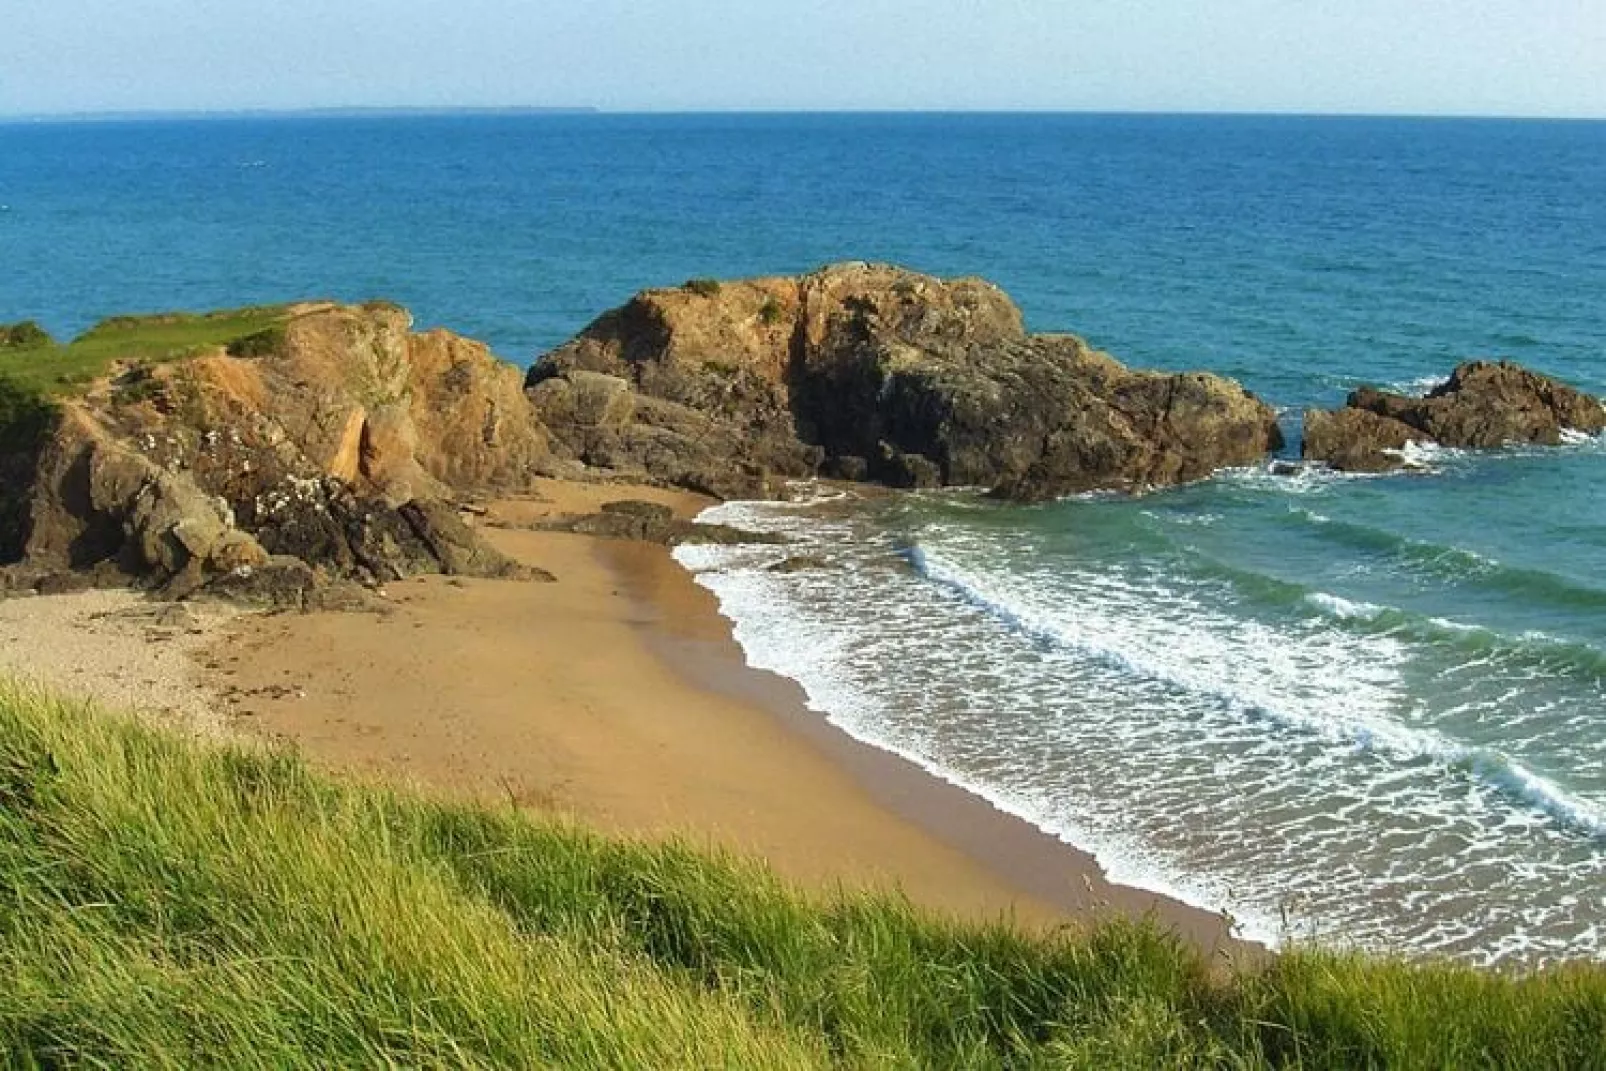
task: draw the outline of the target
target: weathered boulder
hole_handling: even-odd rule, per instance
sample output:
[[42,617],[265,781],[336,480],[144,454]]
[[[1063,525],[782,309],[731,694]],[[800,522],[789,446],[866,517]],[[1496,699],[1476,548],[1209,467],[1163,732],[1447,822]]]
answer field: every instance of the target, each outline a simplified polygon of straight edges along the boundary
[[1399,450],[1408,442],[1431,442],[1454,448],[1489,448],[1515,443],[1556,445],[1567,431],[1594,434],[1606,427],[1606,411],[1600,400],[1510,361],[1471,361],[1458,366],[1447,380],[1419,399],[1364,386],[1351,393],[1344,408],[1334,411],[1309,410],[1306,414],[1303,456],[1344,470],[1381,471],[1403,464]]
[[219,351],[138,371],[152,382],[131,401],[121,401],[115,391],[90,399],[99,415],[123,441],[138,443],[160,464],[193,472],[199,486],[228,500],[245,525],[252,524],[256,500],[292,479],[333,477],[351,486],[359,496],[400,504],[412,499],[525,488],[549,458],[546,436],[523,392],[520,370],[495,359],[483,345],[440,331],[411,334],[409,313],[395,306],[376,303],[362,306],[317,305],[300,307],[272,346],[245,355]]
[[439,571],[448,575],[498,579],[532,579],[550,581],[554,579],[550,573],[516,562],[491,546],[462,519],[455,508],[437,500],[419,499],[404,504],[398,511],[439,564]]
[[1101,488],[1140,490],[1199,478],[1222,466],[1251,463],[1282,444],[1273,410],[1230,381],[1212,375],[1133,372],[1071,336],[1028,336],[1018,309],[1001,290],[979,279],[940,280],[889,266],[845,263],[796,279],[760,279],[644,292],[535,364],[526,380],[533,405],[558,444],[581,459],[722,495],[761,493],[773,479],[820,473],[910,487],[979,484],[1013,498],[1036,499]]
[[379,499],[359,497],[350,486],[331,476],[316,480],[291,480],[261,498],[256,512],[258,536],[265,548],[274,555],[292,557],[321,567],[335,576],[352,577],[383,583],[422,573],[440,571],[439,561],[398,509]]
[[223,572],[265,560],[267,554],[252,536],[238,529],[227,503],[204,493],[187,473],[164,469],[106,434],[84,410],[69,407],[42,456],[34,477],[31,524],[26,559],[32,568],[57,571],[114,563],[127,573],[190,591]]
[[318,610],[388,612],[389,606],[356,583],[330,579],[299,558],[275,554],[259,565],[242,566],[214,580],[200,592],[202,596],[258,609],[310,612]]
[[0,564],[19,560],[29,533],[33,478],[43,451],[47,448],[59,419],[58,409],[44,399],[0,375]]

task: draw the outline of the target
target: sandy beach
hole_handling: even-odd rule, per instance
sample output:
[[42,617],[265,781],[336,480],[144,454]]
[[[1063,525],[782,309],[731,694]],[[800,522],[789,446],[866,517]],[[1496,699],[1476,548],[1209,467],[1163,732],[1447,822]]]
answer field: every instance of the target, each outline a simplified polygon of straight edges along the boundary
[[780,873],[818,889],[863,886],[898,887],[918,903],[975,917],[1012,916],[1034,925],[1053,925],[1104,911],[1154,915],[1212,949],[1226,938],[1223,919],[1153,895],[1105,883],[1094,861],[893,756],[859,745],[808,710],[792,682],[747,668],[714,601],[660,546],[509,527],[559,514],[588,512],[611,498],[654,498],[691,517],[707,503],[696,496],[637,488],[548,484],[540,501],[496,503],[486,530],[499,549],[557,575],[550,584],[425,577],[390,586],[391,613],[245,616],[232,621],[200,656],[203,686],[224,697],[230,721],[250,732],[292,743],[319,765],[563,815],[628,836],[675,835],[762,857]]

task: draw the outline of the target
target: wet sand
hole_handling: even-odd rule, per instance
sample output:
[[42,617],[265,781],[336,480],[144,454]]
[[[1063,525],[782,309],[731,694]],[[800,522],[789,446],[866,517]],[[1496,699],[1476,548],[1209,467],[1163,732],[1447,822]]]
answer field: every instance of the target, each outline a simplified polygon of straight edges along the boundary
[[[795,683],[747,667],[714,600],[661,547],[549,532],[487,527],[487,534],[502,550],[556,574],[552,584],[422,578],[390,586],[391,613],[254,616],[236,619],[201,658],[204,683],[226,695],[237,726],[294,744],[319,765],[563,815],[628,836],[675,835],[764,858],[777,872],[816,888],[898,887],[917,903],[973,917],[1012,916],[1033,926],[1071,922],[1104,912],[1155,916],[1209,949],[1232,947],[1223,919],[1152,894],[1107,883],[1092,859],[895,756],[858,744],[807,709]],[[494,503],[489,523],[523,525],[556,513],[588,511],[609,498],[653,497],[693,516],[705,503],[694,495],[550,484],[542,502]]]

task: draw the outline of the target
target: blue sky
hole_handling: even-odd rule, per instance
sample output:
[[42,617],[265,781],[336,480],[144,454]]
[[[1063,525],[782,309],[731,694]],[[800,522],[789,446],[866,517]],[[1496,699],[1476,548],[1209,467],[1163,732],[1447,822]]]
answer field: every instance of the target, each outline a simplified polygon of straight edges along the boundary
[[1261,111],[1606,116],[1606,0],[818,0],[568,0],[20,0],[7,6],[0,43],[0,114],[379,105],[591,105],[613,110],[790,109],[994,109]]

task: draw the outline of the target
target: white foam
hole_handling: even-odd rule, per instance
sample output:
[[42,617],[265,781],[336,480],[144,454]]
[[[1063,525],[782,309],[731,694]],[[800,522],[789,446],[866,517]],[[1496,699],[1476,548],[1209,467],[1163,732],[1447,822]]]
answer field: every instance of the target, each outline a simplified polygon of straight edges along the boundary
[[[917,566],[928,576],[980,601],[1018,627],[1120,662],[1135,673],[1157,676],[1198,694],[1214,695],[1231,708],[1268,716],[1289,726],[1314,732],[1327,739],[1385,751],[1400,761],[1429,760],[1447,767],[1466,767],[1564,823],[1595,836],[1606,835],[1606,808],[1581,799],[1497,750],[1465,747],[1436,732],[1406,726],[1389,716],[1397,680],[1388,672],[1358,676],[1333,658],[1334,648],[1324,647],[1320,653],[1331,685],[1305,684],[1293,695],[1262,679],[1245,685],[1242,675],[1221,668],[1222,651],[1202,650],[1196,636],[1191,648],[1151,645],[1148,637],[1132,635],[1131,626],[1102,619],[1073,625],[1022,605],[1021,593],[990,584],[916,549]],[[1315,592],[1308,599],[1341,616],[1372,619],[1387,608]],[[1372,655],[1397,656],[1397,645],[1390,639],[1363,645]],[[1296,660],[1292,665],[1255,666],[1257,678],[1268,667],[1302,674],[1313,668]],[[1256,626],[1239,627],[1251,637],[1250,646],[1276,637],[1255,638]]]
[[1574,428],[1562,428],[1560,433],[1561,444],[1571,447],[1598,447],[1606,445],[1606,432],[1592,433]]
[[1354,481],[1367,481],[1387,477],[1388,473],[1351,472],[1334,469],[1321,462],[1302,462],[1292,471],[1280,468],[1288,462],[1270,461],[1259,465],[1219,469],[1209,478],[1213,481],[1289,495],[1317,495],[1329,493],[1335,486]]
[[1386,607],[1362,601],[1352,601],[1336,595],[1319,591],[1307,594],[1304,598],[1311,605],[1337,618],[1351,620],[1374,620],[1386,611]]
[[1437,387],[1445,383],[1448,378],[1441,374],[1439,375],[1428,375],[1386,384],[1384,389],[1394,393],[1410,397],[1423,397]]
[[1413,440],[1406,443],[1400,449],[1386,449],[1381,452],[1386,455],[1398,458],[1406,470],[1436,472],[1445,462],[1465,456],[1465,451],[1428,441]]
[[967,777],[900,742],[897,736],[878,728],[892,720],[873,701],[832,670],[833,655],[843,651],[841,641],[812,631],[800,635],[797,620],[772,621],[780,606],[763,584],[750,584],[751,576],[703,571],[697,580],[717,596],[722,613],[736,623],[733,633],[750,666],[790,677],[803,688],[808,707],[856,740],[907,760],[932,776],[982,799],[992,806],[1093,857],[1111,883],[1151,892],[1215,914],[1232,910],[1233,933],[1242,939],[1274,948],[1283,940],[1285,928],[1275,916],[1233,903],[1230,894],[1203,875],[1183,876],[1137,842],[1109,837],[1069,820],[1064,813],[1051,813],[1025,793],[1014,792],[996,782]]
[[[1357,635],[1315,616],[1291,633],[1217,610],[1216,594],[1101,568],[1067,570],[1063,559],[1034,572],[1032,549],[947,519],[914,527],[913,564],[969,584],[968,591],[885,566],[886,551],[832,509],[827,518],[776,505],[725,504],[704,518],[789,534],[798,547],[677,548],[676,554],[718,598],[750,663],[797,679],[814,709],[859,740],[897,754],[1094,856],[1112,880],[1237,916],[1244,936],[1273,944],[1291,928],[1279,905],[1292,901],[1299,928],[1339,942],[1453,952],[1483,961],[1503,955],[1533,960],[1597,947],[1548,896],[1573,895],[1606,877],[1606,854],[1561,831],[1602,833],[1603,808],[1497,750],[1460,745],[1428,726],[1400,722],[1400,673],[1412,653],[1394,636]],[[1511,866],[1513,836],[1555,863],[1533,864],[1521,887],[1496,884],[1470,915],[1464,898],[1466,869]],[[845,568],[781,575],[766,566],[800,548],[829,551]],[[1371,605],[1340,600],[1323,612],[1367,613]],[[1457,847],[1436,855],[1425,846],[1440,836]],[[1408,891],[1417,908],[1396,914]],[[1410,861],[1385,845],[1404,844]]]
[[[1024,587],[974,574],[931,552],[917,548],[911,554],[918,570],[1023,630],[1118,665],[1136,675],[1157,679],[1196,694],[1208,695],[1236,710],[1261,715],[1338,740],[1389,739],[1396,727],[1384,714],[1397,699],[1400,644],[1386,637],[1305,636],[1297,644],[1258,622],[1210,621],[1209,610],[1195,605],[1178,606],[1195,627],[1182,632],[1173,619],[1146,614],[1127,599],[1117,600],[1115,613],[1102,613],[1083,604],[1076,615],[1060,615],[1036,606]],[[1173,593],[1170,602],[1183,602]]]

